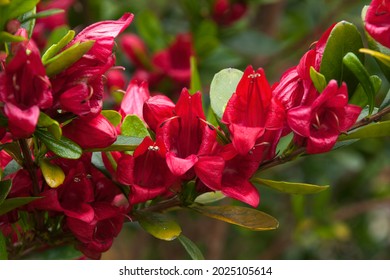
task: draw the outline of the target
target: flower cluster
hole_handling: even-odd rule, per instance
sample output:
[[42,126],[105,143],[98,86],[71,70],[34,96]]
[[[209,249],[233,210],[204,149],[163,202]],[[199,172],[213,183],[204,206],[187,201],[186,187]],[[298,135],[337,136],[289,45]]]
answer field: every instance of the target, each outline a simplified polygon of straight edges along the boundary
[[[118,44],[137,69],[126,88],[124,73],[115,68],[114,40],[132,23],[133,15],[126,12],[120,19],[99,22],[86,27],[75,36],[71,31],[41,55],[40,49],[46,42],[39,36],[42,32],[67,23],[61,15],[51,20],[39,20],[31,40],[26,29],[18,28],[9,35],[15,39],[7,52],[0,55],[0,136],[1,140],[0,163],[4,172],[1,183],[11,185],[4,198],[0,203],[0,231],[16,247],[24,229],[12,225],[22,218],[20,212],[27,212],[35,219],[34,228],[29,230],[29,235],[44,232],[44,236],[65,233],[88,258],[98,258],[111,247],[113,240],[119,233],[125,220],[136,218],[136,212],[150,206],[159,206],[161,201],[178,201],[174,206],[189,206],[199,195],[210,192],[218,192],[257,208],[261,196],[251,180],[259,168],[276,159],[279,153],[278,146],[282,137],[293,136],[287,152],[295,151],[308,154],[324,153],[333,149],[340,135],[346,133],[353,127],[362,111],[362,107],[349,103],[348,82],[326,78],[322,89],[313,80],[312,73],[320,73],[325,49],[335,25],[331,26],[301,59],[298,65],[287,70],[275,84],[269,85],[264,69],[247,66],[235,88],[225,93],[228,97],[222,113],[215,122],[207,120],[201,92],[188,89],[192,75],[190,59],[194,54],[192,39],[188,34],[179,34],[169,47],[151,55],[142,40],[134,34],[122,34]],[[381,21],[389,12],[388,1],[374,1],[367,11],[366,28],[373,38],[389,47],[387,28]],[[215,1],[213,19],[221,24],[228,25],[242,16],[246,10],[245,1]],[[163,82],[169,78],[180,91],[176,102],[163,94],[150,93],[149,89]],[[103,102],[114,90],[127,88],[115,110],[103,110]],[[2,214],[1,207],[5,197],[9,200],[19,198],[24,202]],[[52,7],[68,8],[74,1],[52,1]],[[16,171],[11,169],[9,165],[17,165]]]

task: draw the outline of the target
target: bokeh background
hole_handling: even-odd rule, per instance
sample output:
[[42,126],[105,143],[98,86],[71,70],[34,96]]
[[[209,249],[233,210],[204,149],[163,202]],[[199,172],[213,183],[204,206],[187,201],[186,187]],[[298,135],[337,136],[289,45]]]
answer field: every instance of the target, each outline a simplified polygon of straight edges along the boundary
[[[323,155],[306,157],[265,172],[262,176],[266,178],[331,186],[328,190],[316,195],[298,196],[283,194],[259,186],[261,197],[260,209],[279,219],[280,226],[277,230],[266,232],[254,232],[186,211],[179,211],[175,213],[183,229],[183,233],[197,244],[207,259],[390,259],[390,151],[389,138],[364,140]],[[168,46],[178,34],[190,33],[197,59],[204,95],[207,101],[208,87],[215,73],[224,68],[232,67],[244,70],[248,64],[264,68],[271,84],[279,79],[283,72],[298,63],[300,58],[331,24],[343,20],[354,23],[363,34],[361,12],[364,5],[368,5],[370,1],[352,0],[268,0],[224,1],[231,4],[245,5],[245,12],[230,22],[215,16],[215,0],[126,0],[77,0],[68,11],[69,27],[80,30],[87,25],[100,20],[116,19],[129,10],[136,15],[134,21],[126,32],[139,35],[145,42],[150,55]],[[178,241],[166,242],[158,240],[146,233],[134,223],[127,223],[110,251],[103,254],[103,259],[188,259],[189,257]],[[117,45],[117,64],[125,66],[126,79],[130,80],[136,68]],[[367,58],[371,73],[379,73],[374,62]],[[386,94],[389,86],[384,77],[380,96]],[[220,204],[241,204],[229,199],[223,199]],[[150,37],[150,30],[155,30],[154,34]],[[165,88],[155,88],[161,92]]]

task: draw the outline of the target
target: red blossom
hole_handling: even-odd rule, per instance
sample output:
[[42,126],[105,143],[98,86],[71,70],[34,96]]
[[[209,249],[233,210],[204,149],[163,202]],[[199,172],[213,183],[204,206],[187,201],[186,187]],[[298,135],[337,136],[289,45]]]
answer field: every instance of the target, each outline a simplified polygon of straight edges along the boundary
[[157,131],[157,138],[162,140],[167,150],[166,159],[169,168],[174,175],[179,177],[183,180],[191,180],[196,176],[207,186],[211,188],[216,188],[220,185],[221,175],[224,166],[224,162],[222,158],[218,156],[210,156],[210,152],[216,143],[216,131],[205,122],[205,116],[202,107],[201,94],[198,92],[192,95],[190,95],[187,89],[183,89],[179,99],[175,107],[175,116],[167,120],[161,124]]
[[124,34],[120,39],[120,45],[123,50],[125,54],[134,65],[138,68],[143,68],[145,69],[151,67],[150,62],[148,59],[147,49],[145,44],[142,39],[138,36],[134,34]]
[[366,14],[365,21],[365,28],[370,35],[372,37],[381,44],[389,48],[390,48],[390,0],[373,0],[369,6]]
[[170,186],[176,181],[176,177],[171,172],[166,162],[166,150],[160,140],[154,142],[150,137],[146,137],[140,145],[136,149],[133,156],[129,155],[124,155],[119,159],[116,177],[120,183],[131,186],[131,190],[129,200],[131,204],[135,204],[149,200],[161,195],[168,193]]
[[132,14],[126,12],[120,19],[104,21],[93,24],[87,27],[78,34],[65,48],[66,49],[79,42],[94,41],[92,48],[80,59],[75,63],[52,79],[53,86],[53,90],[56,100],[56,108],[59,107],[63,110],[71,112],[77,115],[86,115],[88,114],[95,115],[99,114],[102,108],[102,101],[104,92],[103,79],[103,74],[115,64],[115,56],[112,52],[114,44],[114,40],[122,31],[128,27],[133,18]]
[[[0,102],[4,103],[3,112],[8,119],[8,124],[9,130],[14,138],[28,138],[35,130],[40,112],[40,109],[45,109],[51,107],[53,98],[51,91],[51,85],[46,73],[44,66],[42,64],[39,51],[31,40],[12,45],[13,56],[9,63],[5,65],[4,71],[0,72]],[[18,35],[26,35],[25,30],[19,30]]]
[[310,105],[297,107],[288,111],[288,124],[296,135],[294,140],[299,144],[307,146],[307,152],[313,154],[326,152],[332,149],[340,133],[346,132],[356,121],[361,111],[359,106],[348,104],[348,96],[347,87],[345,83],[339,88],[336,81],[332,80],[320,95]]
[[215,21],[219,24],[228,26],[235,22],[244,16],[247,10],[247,5],[245,1],[239,0],[240,1],[224,0],[216,0],[214,3],[212,12],[212,16]]
[[143,116],[145,121],[148,125],[153,131],[157,131],[158,126],[165,120],[169,118],[174,116],[174,111],[175,105],[167,96],[163,95],[158,95],[151,97],[145,101],[143,108]]
[[[279,129],[280,125],[270,122],[268,118],[273,112],[269,110],[271,102],[271,89],[264,73],[263,69],[259,69],[255,72],[251,66],[248,66],[245,71],[240,81],[237,86],[236,90],[228,102],[221,121],[227,125],[231,134],[233,145],[240,155],[245,155],[258,144],[264,142],[260,139],[265,135],[266,130],[270,130]],[[276,118],[272,118],[276,122],[280,121]]]
[[139,82],[133,79],[129,84],[126,90],[126,92],[122,100],[119,111],[124,118],[127,115],[136,115],[143,120],[143,108],[145,101],[149,99],[150,95],[147,82],[143,81]]

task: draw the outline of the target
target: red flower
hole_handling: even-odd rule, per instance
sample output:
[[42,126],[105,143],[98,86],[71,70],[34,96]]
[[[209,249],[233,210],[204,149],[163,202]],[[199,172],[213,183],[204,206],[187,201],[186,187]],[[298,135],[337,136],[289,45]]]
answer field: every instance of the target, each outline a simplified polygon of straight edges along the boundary
[[190,34],[179,34],[176,38],[172,45],[167,49],[155,54],[153,58],[153,64],[157,67],[160,72],[169,77],[174,81],[180,83],[184,86],[188,86],[190,81],[191,76],[190,61],[190,57],[194,55],[194,51],[192,47],[192,40]]
[[263,69],[259,69],[255,72],[251,66],[248,66],[245,71],[237,87],[236,91],[232,96],[228,102],[221,121],[227,125],[232,136],[233,145],[240,155],[246,155],[256,144],[264,134],[267,128],[271,128],[273,126],[279,127],[278,125],[272,124],[271,125],[267,119],[269,114],[269,109],[271,101],[271,89],[269,85],[264,72]]
[[141,38],[136,35],[132,34],[124,34],[120,39],[120,45],[123,50],[125,54],[130,60],[137,68],[148,68],[152,65],[150,65],[150,61],[148,59],[147,49],[145,44],[142,40]]
[[205,116],[202,107],[201,94],[198,92],[191,96],[187,89],[183,89],[179,99],[175,107],[175,116],[167,120],[161,124],[157,131],[157,138],[162,140],[167,150],[166,158],[168,166],[172,173],[184,180],[191,180],[196,176],[207,186],[213,189],[220,185],[221,175],[224,165],[223,157],[215,156],[209,156],[211,150],[216,143],[216,131],[205,123]]
[[348,96],[347,87],[345,83],[339,88],[336,81],[332,80],[320,95],[310,105],[297,107],[288,111],[288,124],[296,135],[294,140],[299,144],[306,145],[308,153],[312,154],[326,152],[332,149],[340,133],[346,132],[356,121],[361,111],[360,107],[348,104]]
[[112,92],[118,90],[124,89],[125,85],[126,82],[124,81],[126,80],[125,75],[123,69],[110,69],[105,75],[107,79],[106,82],[106,86],[109,92]]
[[139,82],[136,80],[132,80],[127,87],[126,92],[121,103],[119,111],[124,118],[127,115],[136,115],[142,119],[143,119],[143,107],[146,100],[150,98],[150,95],[147,82],[143,81]]
[[145,121],[152,130],[156,131],[161,122],[169,118],[174,116],[174,111],[175,105],[167,96],[163,95],[158,95],[151,97],[145,101],[143,108],[143,116]]
[[377,41],[381,44],[389,48],[390,48],[390,0],[373,0],[370,5],[367,11],[365,19],[365,28],[370,35]]
[[116,141],[117,137],[117,133],[115,128],[105,117],[101,115],[96,116],[91,118],[85,117],[80,117],[73,120],[62,128],[63,134],[66,137],[72,140],[78,144],[84,149],[97,148],[103,148],[109,146]]
[[224,25],[230,25],[244,16],[247,10],[247,5],[244,0],[234,2],[230,0],[216,0],[214,3],[212,14],[213,19],[219,24]]
[[166,162],[166,150],[160,141],[154,142],[150,137],[146,137],[134,152],[134,156],[126,155],[123,156],[119,159],[116,177],[120,183],[131,186],[131,191],[129,199],[131,204],[135,204],[155,198],[168,192],[168,188],[176,181],[176,177],[171,172]]
[[[4,71],[0,72],[0,102],[4,103],[3,112],[8,119],[8,127],[14,138],[28,138],[35,130],[40,112],[40,109],[44,109],[49,108],[52,104],[52,97],[50,81],[46,75],[45,69],[42,64],[39,51],[32,41],[26,41],[21,43],[15,44],[12,48],[14,55],[8,64],[5,65]],[[26,35],[23,29],[16,35]]]
[[70,47],[78,42],[83,42],[93,40],[94,44],[90,50],[80,59],[75,63],[52,79],[54,92],[57,99],[56,106],[64,110],[79,115],[84,115],[89,114],[96,115],[100,113],[102,106],[102,101],[104,90],[102,77],[105,72],[115,64],[115,57],[112,52],[115,37],[125,29],[126,29],[133,19],[133,14],[126,13],[117,21],[112,20],[99,22],[91,25],[83,30],[67,45],[65,49]]

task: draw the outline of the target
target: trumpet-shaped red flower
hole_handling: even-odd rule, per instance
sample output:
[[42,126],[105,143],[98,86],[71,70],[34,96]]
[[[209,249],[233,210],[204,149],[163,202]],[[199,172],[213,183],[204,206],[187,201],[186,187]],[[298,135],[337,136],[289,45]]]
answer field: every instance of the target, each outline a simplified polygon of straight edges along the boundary
[[205,116],[202,107],[201,94],[198,92],[192,95],[190,95],[187,89],[183,89],[179,99],[175,107],[175,116],[162,123],[157,131],[157,138],[162,140],[167,150],[166,158],[168,166],[172,173],[184,180],[191,180],[196,176],[207,186],[213,189],[220,185],[221,175],[224,165],[224,160],[219,156],[210,156],[210,152],[216,143],[216,131],[205,122]]
[[369,6],[366,14],[365,21],[365,28],[370,35],[377,41],[386,47],[390,48],[390,0],[373,0]]
[[114,40],[131,22],[133,18],[132,14],[126,13],[119,19],[99,22],[91,25],[80,32],[65,48],[68,48],[79,42],[94,41],[94,45],[84,56],[71,66],[56,76],[52,79],[53,89],[57,103],[55,109],[60,108],[78,115],[85,115],[89,114],[96,115],[100,113],[102,106],[102,101],[104,90],[102,77],[105,72],[115,64],[115,56],[112,51]]
[[101,115],[96,116],[91,118],[87,117],[80,117],[74,120],[62,128],[63,134],[66,137],[72,140],[78,144],[84,149],[95,148],[102,148],[107,147],[116,141],[117,137],[117,133],[115,128],[105,117]]
[[155,143],[150,137],[146,137],[140,145],[136,149],[133,156],[129,155],[125,155],[120,158],[118,162],[116,177],[120,183],[131,186],[131,191],[129,199],[131,204],[135,204],[149,200],[168,192],[168,188],[172,185],[177,178],[172,174],[166,162],[166,149],[159,139]]
[[348,104],[348,96],[347,87],[345,83],[339,88],[336,81],[332,80],[320,95],[308,106],[302,106],[294,108],[288,111],[288,124],[296,135],[295,138],[296,142],[307,147],[307,152],[313,154],[326,152],[332,149],[340,133],[346,132],[356,121],[361,111],[359,106]]
[[[39,50],[32,41],[27,41],[16,44],[12,48],[14,55],[8,64],[5,65],[4,71],[0,72],[0,102],[4,103],[3,112],[8,119],[8,124],[9,130],[14,138],[28,138],[35,130],[40,112],[40,109],[45,109],[51,106],[53,98],[51,91],[51,85],[41,61]],[[25,30],[20,30],[17,35],[27,36]]]
[[[236,92],[232,96],[228,102],[221,121],[227,125],[232,136],[233,145],[240,155],[245,155],[254,147],[256,143],[264,134],[267,128],[271,127],[267,119],[269,114],[269,109],[271,101],[271,89],[269,85],[264,72],[263,69],[259,69],[255,72],[251,66],[248,66],[245,71],[240,81],[237,86]],[[273,124],[274,126],[279,127],[278,125]]]

